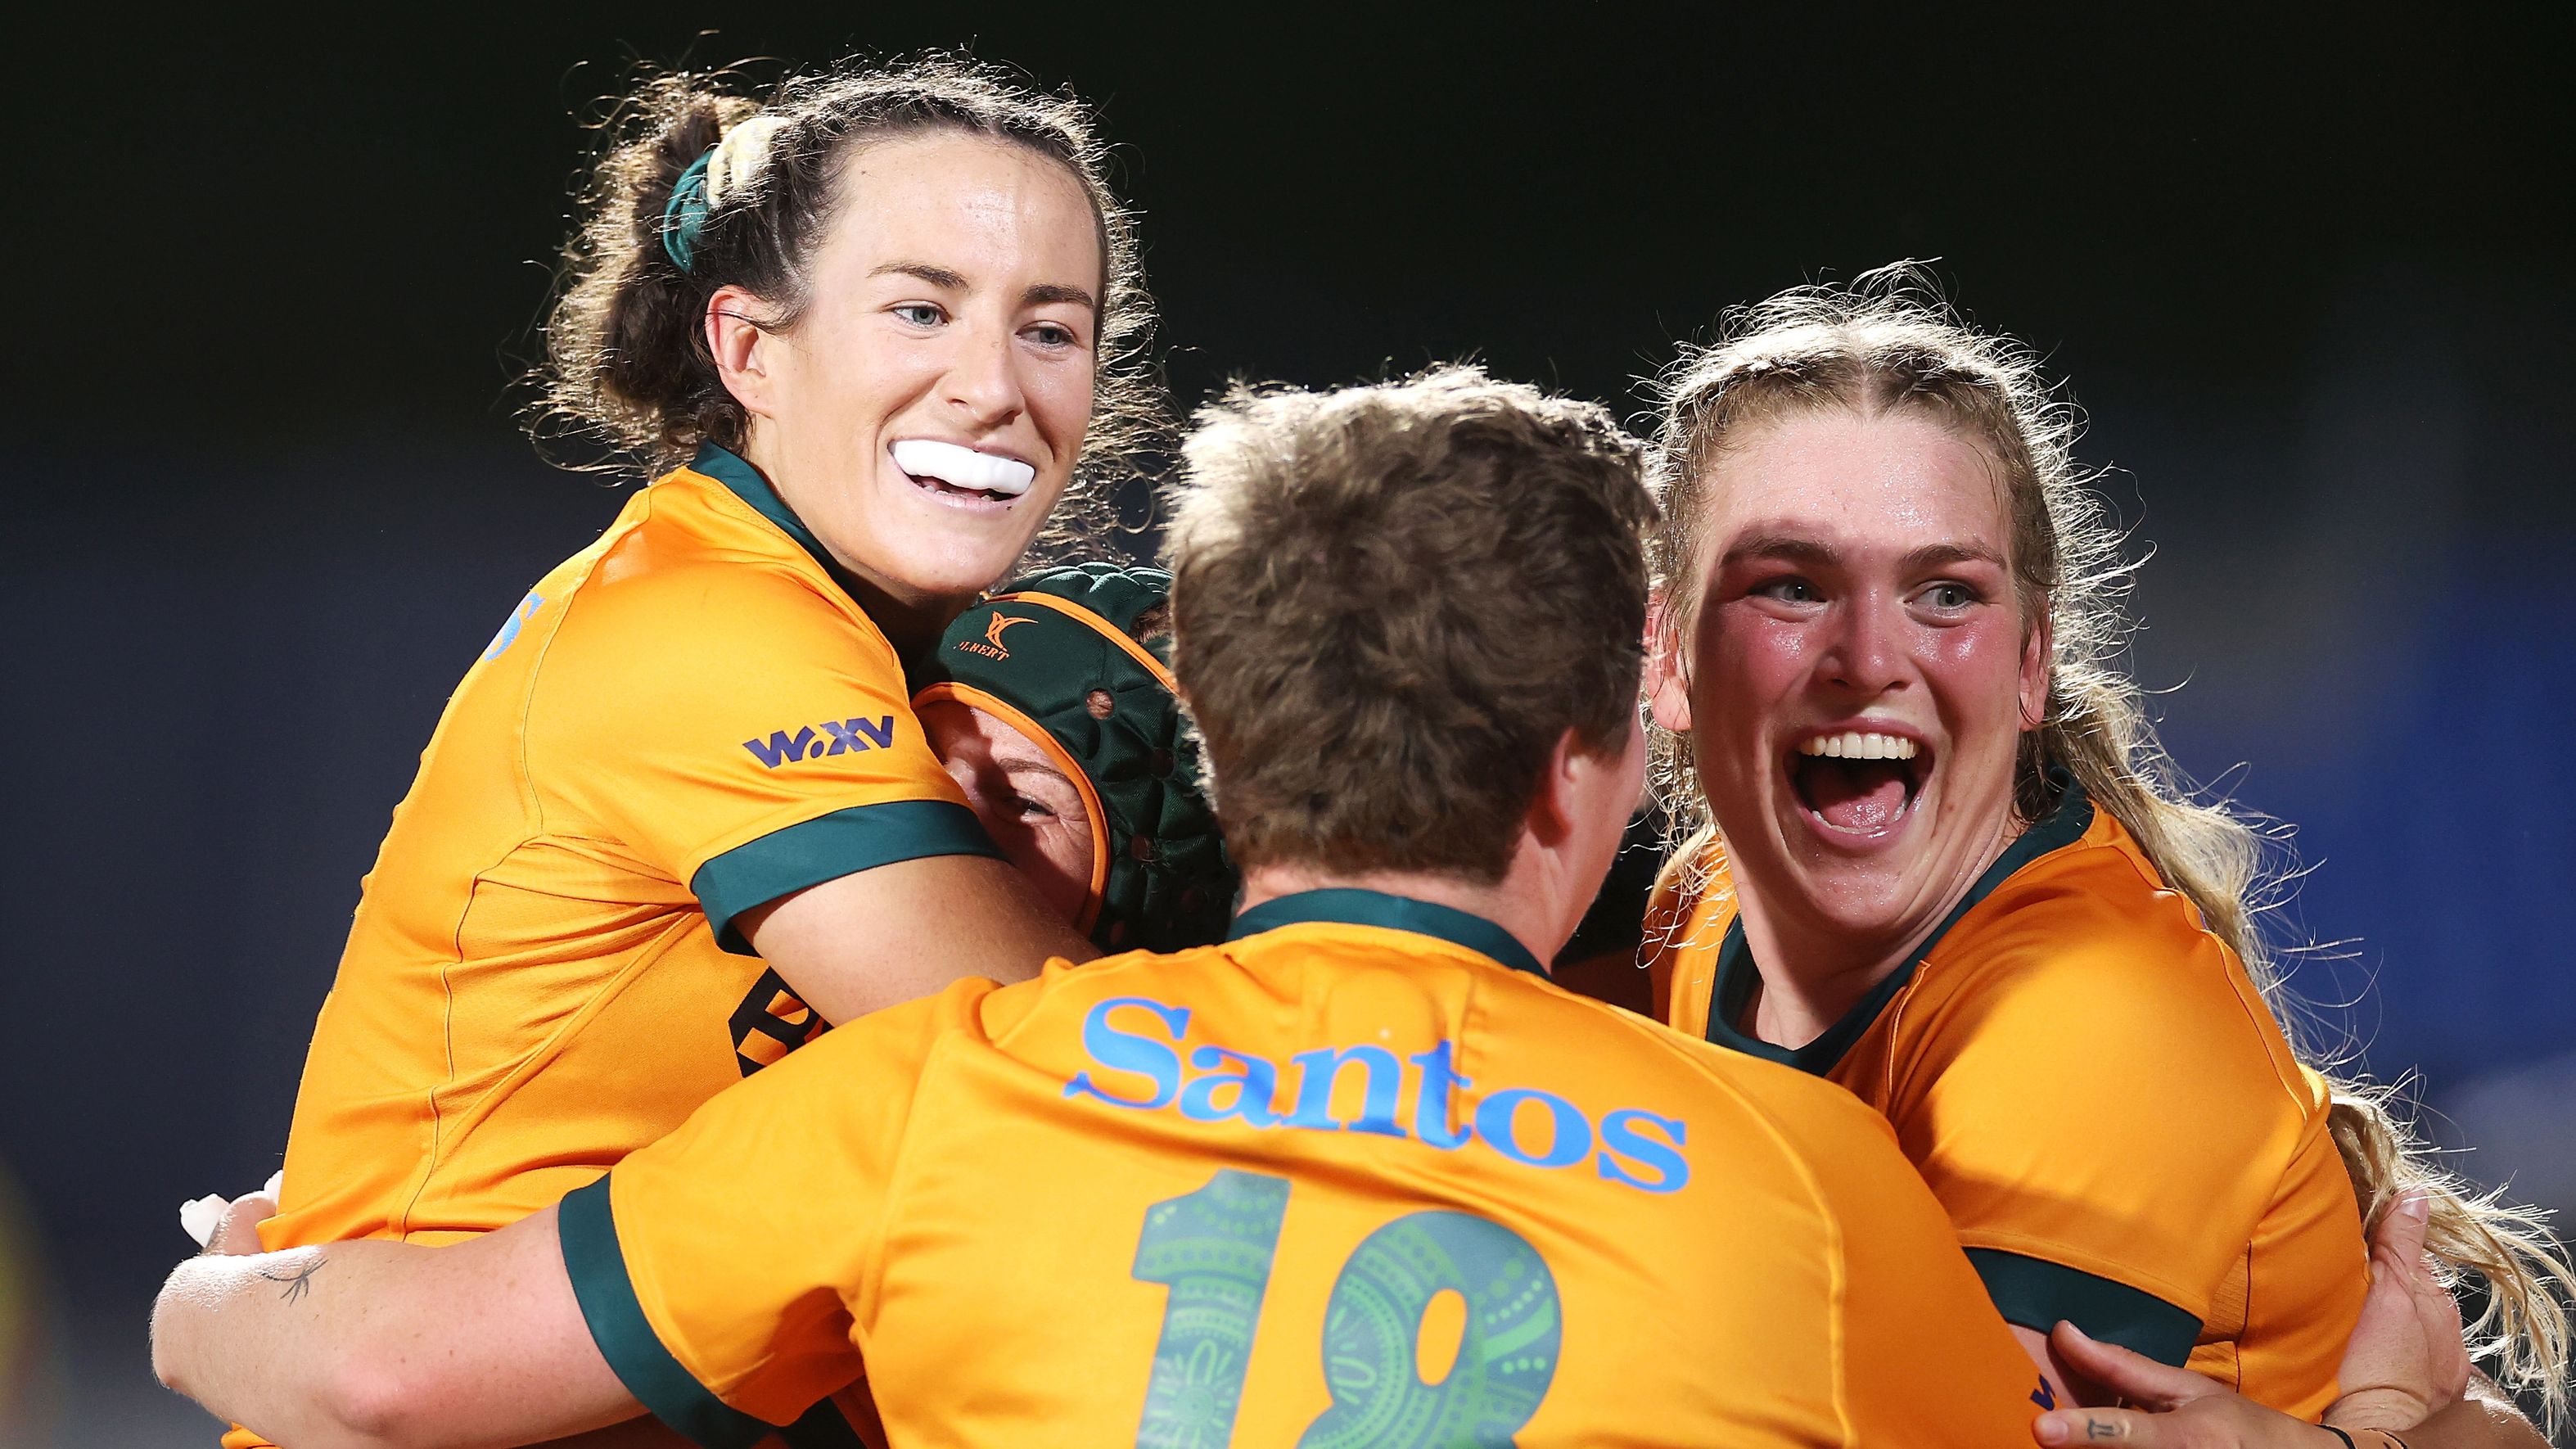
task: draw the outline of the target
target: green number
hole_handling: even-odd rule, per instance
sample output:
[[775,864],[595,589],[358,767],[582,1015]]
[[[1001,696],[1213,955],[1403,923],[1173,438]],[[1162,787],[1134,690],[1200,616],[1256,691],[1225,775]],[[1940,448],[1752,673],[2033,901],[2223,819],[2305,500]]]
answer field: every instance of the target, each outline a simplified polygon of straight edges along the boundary
[[[1537,1251],[1514,1231],[1471,1213],[1423,1210],[1384,1225],[1365,1238],[1342,1267],[1327,1303],[1322,1357],[1332,1405],[1307,1428],[1299,1449],[1345,1449],[1345,1445],[1504,1448],[1535,1413],[1552,1382],[1561,1338],[1558,1292],[1551,1273]],[[1216,1449],[1229,1444],[1291,1185],[1282,1178],[1227,1169],[1197,1191],[1151,1206],[1140,1236],[1132,1276],[1170,1289],[1136,1443],[1154,1449]],[[1422,1381],[1416,1351],[1425,1313],[1441,1291],[1458,1291],[1466,1306],[1466,1326],[1453,1365],[1440,1384]]]
[[1138,1280],[1169,1285],[1170,1290],[1136,1443],[1142,1449],[1216,1449],[1230,1442],[1252,1340],[1271,1269],[1290,1186],[1286,1179],[1228,1169],[1220,1171],[1204,1188],[1148,1208],[1131,1275]]
[[[1345,1263],[1327,1305],[1322,1357],[1333,1404],[1302,1436],[1299,1449],[1341,1449],[1348,1446],[1506,1446],[1536,1411],[1554,1376],[1561,1336],[1558,1294],[1551,1272],[1531,1244],[1511,1230],[1479,1216],[1424,1210],[1373,1231]],[[1417,1343],[1426,1310],[1442,1290],[1457,1290],[1467,1307],[1463,1337],[1451,1370],[1437,1386],[1422,1382],[1417,1368]]]

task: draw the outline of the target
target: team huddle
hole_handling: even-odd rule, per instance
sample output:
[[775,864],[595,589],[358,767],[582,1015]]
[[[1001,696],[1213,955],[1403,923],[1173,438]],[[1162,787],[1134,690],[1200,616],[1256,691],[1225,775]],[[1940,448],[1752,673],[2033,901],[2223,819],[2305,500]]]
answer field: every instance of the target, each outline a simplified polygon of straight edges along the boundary
[[[2010,1445],[2076,1443],[2539,1445],[2488,1376],[2563,1401],[2566,1271],[2530,1217],[2454,1190],[2367,1088],[2339,1081],[2284,1032],[2252,899],[2259,842],[2231,813],[2179,790],[2114,654],[2117,541],[2071,459],[2072,426],[2025,350],[1970,329],[1903,269],[1747,307],[1666,371],[1655,437],[1632,438],[1604,408],[1456,367],[1335,391],[1239,388],[1195,417],[1167,492],[1163,567],[1023,564],[1033,544],[1107,554],[1098,500],[1152,435],[1151,302],[1085,115],[970,64],[940,59],[790,80],[762,105],[671,76],[638,95],[599,167],[548,334],[550,410],[656,468],[603,536],[536,583],[453,694],[375,864],[313,1039],[276,1194],[240,1199],[155,1306],[155,1370],[258,1446],[596,1444]],[[1650,896],[1604,885],[1640,835],[1649,782],[1674,837]],[[2442,1279],[2465,1268],[2485,1281],[2489,1316],[2465,1333]]]

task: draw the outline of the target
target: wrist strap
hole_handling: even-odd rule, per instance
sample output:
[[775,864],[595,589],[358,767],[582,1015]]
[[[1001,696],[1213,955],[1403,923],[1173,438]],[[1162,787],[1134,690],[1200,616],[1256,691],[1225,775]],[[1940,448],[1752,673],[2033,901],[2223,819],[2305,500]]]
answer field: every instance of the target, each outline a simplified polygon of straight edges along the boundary
[[2344,1430],[2330,1424],[2320,1424],[2319,1426],[2342,1442],[2346,1449],[2359,1449],[2351,1435]]

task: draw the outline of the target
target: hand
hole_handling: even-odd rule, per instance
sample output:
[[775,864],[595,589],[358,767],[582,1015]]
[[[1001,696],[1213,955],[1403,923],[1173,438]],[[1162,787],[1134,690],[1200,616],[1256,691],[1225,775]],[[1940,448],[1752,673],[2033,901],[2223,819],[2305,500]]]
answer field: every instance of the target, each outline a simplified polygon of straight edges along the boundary
[[257,1230],[260,1223],[277,1212],[282,1185],[282,1171],[273,1175],[260,1189],[229,1201],[216,1193],[180,1205],[181,1226],[209,1253],[227,1255],[254,1254],[265,1251]]
[[2326,1413],[2326,1422],[2345,1429],[2408,1430],[2459,1399],[2465,1392],[2471,1368],[2457,1303],[2437,1279],[2422,1246],[2429,1214],[2425,1196],[2409,1192],[2385,1215],[2371,1242],[2371,1285],[2338,1372],[2342,1396]]
[[2156,1449],[2343,1449],[2343,1441],[2328,1431],[2260,1405],[2187,1370],[2171,1367],[2123,1348],[2093,1341],[2070,1323],[2060,1322],[2051,1334],[2051,1346],[2073,1370],[2144,1409],[2080,1408],[2054,1410],[2033,1421],[2035,1442],[2050,1449],[2108,1443]]

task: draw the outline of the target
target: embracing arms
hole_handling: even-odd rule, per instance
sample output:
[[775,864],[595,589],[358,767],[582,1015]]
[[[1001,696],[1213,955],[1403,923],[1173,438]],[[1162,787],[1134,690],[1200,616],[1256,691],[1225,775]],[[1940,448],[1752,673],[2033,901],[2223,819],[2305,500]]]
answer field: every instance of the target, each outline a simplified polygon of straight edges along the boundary
[[643,1412],[595,1347],[563,1263],[554,1208],[495,1232],[443,1248],[363,1240],[238,1257],[211,1253],[181,1264],[154,1305],[152,1354],[155,1373],[164,1384],[294,1449],[462,1449],[521,1444],[607,1426]]
[[1002,861],[975,855],[937,855],[893,862],[833,879],[743,912],[738,921],[747,940],[803,1000],[836,1026],[885,1007],[931,995],[964,977],[982,977],[1006,983],[1032,978],[1050,956],[1078,963],[1097,957],[1098,949],[1043,906],[1020,873]]
[[2034,1436],[2043,1447],[2109,1442],[2164,1449],[2343,1449],[2347,1436],[2356,1449],[2546,1449],[2546,1441],[2491,1382],[2472,1372],[2456,1301],[2434,1276],[2422,1247],[2426,1221],[2420,1196],[2388,1213],[2371,1242],[2371,1286],[2338,1373],[2343,1395],[2324,1417],[2328,1430],[2259,1405],[2200,1376],[2089,1338],[2069,1324],[2059,1323],[2049,1342],[2060,1362],[2124,1399],[2131,1408],[2067,1408],[2043,1415],[2033,1425]]

